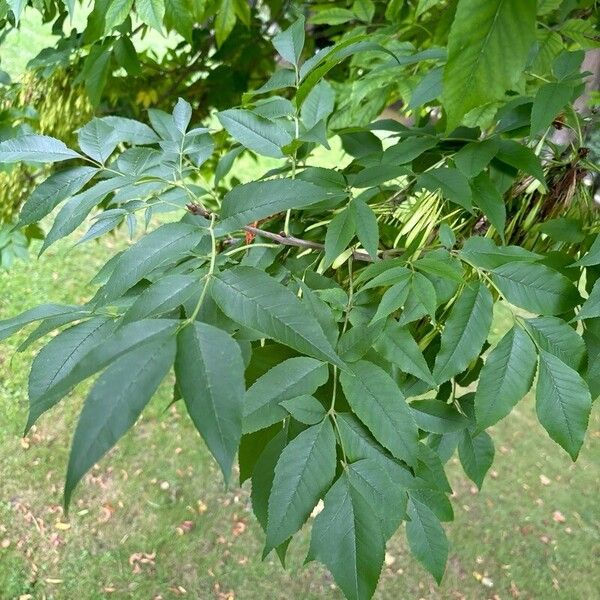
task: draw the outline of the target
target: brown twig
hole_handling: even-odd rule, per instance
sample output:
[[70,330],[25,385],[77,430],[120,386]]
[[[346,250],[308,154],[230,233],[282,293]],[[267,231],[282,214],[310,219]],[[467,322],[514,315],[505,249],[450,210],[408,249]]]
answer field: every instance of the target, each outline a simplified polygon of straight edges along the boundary
[[[243,230],[253,235],[257,235],[283,245],[323,251],[325,247],[323,244],[289,235],[282,232],[276,233],[264,230],[250,225],[242,226]],[[189,203],[186,208],[193,214],[202,216],[206,218],[211,218],[211,213],[199,204]],[[366,262],[374,262],[371,257],[366,251],[357,250],[352,253],[353,259]],[[402,250],[394,250],[392,251],[383,251],[382,255],[394,254]]]

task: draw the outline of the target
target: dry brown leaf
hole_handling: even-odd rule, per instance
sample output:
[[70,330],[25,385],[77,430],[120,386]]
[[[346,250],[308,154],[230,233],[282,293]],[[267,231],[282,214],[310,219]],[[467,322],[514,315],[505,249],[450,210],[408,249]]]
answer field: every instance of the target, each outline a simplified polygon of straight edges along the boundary
[[176,531],[178,535],[183,535],[188,533],[194,528],[195,524],[193,521],[189,520],[184,520],[176,529]]

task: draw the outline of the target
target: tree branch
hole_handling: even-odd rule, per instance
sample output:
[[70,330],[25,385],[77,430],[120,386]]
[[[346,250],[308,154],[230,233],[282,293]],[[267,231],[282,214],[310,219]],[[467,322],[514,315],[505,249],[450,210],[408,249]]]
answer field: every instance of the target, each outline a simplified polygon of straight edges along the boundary
[[[262,237],[283,245],[291,246],[322,251],[325,249],[324,244],[284,234],[283,232],[277,233],[264,230],[250,225],[246,225],[241,229],[253,235]],[[206,218],[210,218],[212,213],[200,205],[193,203],[189,203],[186,208],[193,214],[202,216]],[[373,262],[373,258],[365,251],[357,250],[352,253],[353,259],[366,262]],[[381,251],[384,256],[401,252],[401,250]]]

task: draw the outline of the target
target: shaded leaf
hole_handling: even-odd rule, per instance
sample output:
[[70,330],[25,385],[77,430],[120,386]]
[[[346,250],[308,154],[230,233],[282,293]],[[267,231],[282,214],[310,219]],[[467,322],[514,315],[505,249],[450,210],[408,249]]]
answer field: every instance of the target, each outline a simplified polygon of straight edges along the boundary
[[575,462],[583,443],[591,408],[591,397],[587,384],[578,373],[555,356],[541,349],[540,354],[538,379],[536,393],[536,411],[540,422],[553,440],[564,448]]
[[244,365],[239,345],[225,332],[211,325],[196,322],[183,328],[178,334],[175,370],[178,385],[190,416],[222,470],[226,484],[229,480],[232,466],[239,444],[242,432],[242,419],[245,388],[244,375]]
[[307,357],[293,357],[278,364],[257,379],[247,391],[244,402],[244,433],[248,433],[268,426],[284,419],[287,414],[287,405],[280,406],[284,401],[303,396],[312,394],[329,379],[329,374],[326,363]]
[[340,374],[340,381],[348,402],[357,416],[366,425],[377,440],[397,458],[404,460],[411,465],[415,465],[417,458],[417,427],[410,410],[400,390],[394,380],[381,368],[367,361],[360,361],[352,365],[352,373],[344,372]]
[[537,355],[535,346],[528,335],[519,327],[514,326],[490,353],[481,372],[475,398],[475,411],[478,431],[480,431],[494,424],[509,414],[512,409],[525,395],[531,387],[535,373],[537,362]]
[[263,272],[251,267],[237,266],[218,274],[211,282],[211,292],[216,302],[224,313],[232,319],[300,352],[345,368],[344,364],[336,354],[316,321],[311,318],[310,314],[294,293]]
[[347,599],[361,600],[372,596],[376,588],[383,563],[385,551],[385,544],[377,518],[368,500],[354,486],[348,474],[342,473],[325,497],[323,512],[318,515],[312,528],[311,543],[307,560],[315,559],[327,566]]
[[166,335],[151,344],[131,350],[110,366],[97,380],[85,401],[73,438],[64,491],[64,505],[68,508],[73,490],[86,472],[110,450],[125,432],[133,426],[145,406],[172,365],[175,355],[175,337],[170,335]]
[[440,350],[436,358],[433,372],[433,376],[438,383],[442,383],[461,372],[478,356],[487,337],[491,325],[493,301],[491,294],[484,284],[480,282],[465,289],[456,301],[451,310],[442,333]]
[[276,466],[273,484],[269,499],[266,550],[273,548],[284,542],[302,526],[334,477],[336,461],[335,444],[335,435],[330,421],[326,419],[319,424],[310,427],[303,431],[288,444],[282,452]]

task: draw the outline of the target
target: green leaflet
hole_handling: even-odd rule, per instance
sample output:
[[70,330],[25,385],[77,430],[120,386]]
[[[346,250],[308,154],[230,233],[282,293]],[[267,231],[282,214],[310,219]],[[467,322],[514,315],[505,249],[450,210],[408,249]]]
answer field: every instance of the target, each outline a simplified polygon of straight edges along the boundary
[[331,422],[327,419],[303,431],[288,444],[282,452],[276,466],[272,489],[269,497],[266,545],[266,552],[284,542],[302,526],[334,477],[336,464],[335,437]]
[[444,531],[436,515],[424,504],[416,499],[411,495],[408,505],[408,515],[410,519],[406,524],[406,533],[409,545],[412,553],[434,577],[439,585],[443,577],[448,554],[448,542]]
[[335,95],[334,91],[330,84],[326,81],[322,79],[311,91],[302,105],[300,114],[302,122],[307,129],[311,129],[324,119],[327,119],[334,109]]
[[224,0],[220,5],[215,20],[215,34],[217,46],[221,46],[227,39],[233,30],[235,26],[238,16],[243,20],[247,20],[244,12],[242,12],[238,9],[248,10],[247,6],[237,0]]
[[466,177],[471,178],[475,177],[480,174],[496,154],[499,147],[498,138],[492,137],[481,141],[466,143],[454,156],[454,160],[457,167]]
[[237,266],[218,274],[212,281],[210,289],[215,301],[227,316],[240,324],[258,331],[267,337],[271,338],[300,352],[345,368],[344,364],[334,351],[319,325],[313,319],[307,310],[293,293],[265,273],[251,267]]
[[413,263],[416,269],[437,278],[447,279],[459,284],[464,281],[464,273],[460,261],[453,257],[444,249],[439,249],[426,253],[424,256]]
[[458,4],[456,13],[448,39],[448,58],[444,72],[443,104],[448,114],[447,130],[452,130],[460,123],[464,115],[474,108],[501,98],[516,82],[526,64],[531,47],[535,40],[536,0],[492,0],[482,3],[477,0],[461,0]]
[[384,463],[392,460],[383,447],[378,444],[368,431],[358,420],[352,413],[336,413],[336,421],[339,432],[341,443],[343,444],[348,460],[352,462],[368,458],[379,460]]
[[339,329],[333,312],[327,303],[326,303],[312,290],[303,282],[299,281],[298,283],[302,291],[302,302],[307,305],[310,311],[321,327],[330,343],[335,347],[339,333]]
[[[339,41],[334,45],[319,52],[314,55],[308,60],[304,62],[300,69],[301,84],[297,92],[295,102],[299,108],[303,103],[308,94],[319,81],[332,69],[342,61],[356,53],[363,51],[374,51],[386,53],[396,59],[395,55],[379,43],[366,39],[367,34],[360,34],[355,36],[351,36]],[[352,18],[353,12],[348,11]]]
[[12,335],[30,323],[47,318],[65,316],[75,313],[76,314],[80,312],[80,307],[72,305],[44,304],[25,311],[19,315],[11,318],[0,321],[0,341]]
[[379,241],[379,229],[376,216],[372,209],[362,200],[357,198],[352,202],[351,206],[355,213],[355,223],[356,235],[361,244],[373,260],[377,260],[377,256]]
[[383,331],[384,321],[380,321],[373,324],[359,324],[346,331],[340,337],[337,348],[337,352],[344,361],[349,362],[354,362],[361,359],[371,348]]
[[529,262],[535,262],[541,260],[542,256],[529,251],[518,246],[496,246],[492,239],[475,236],[467,239],[459,253],[462,259],[471,264],[484,269],[492,270],[505,264],[518,261]]
[[325,496],[323,511],[316,518],[312,529],[311,542],[307,560],[315,559],[327,566],[347,599],[352,600],[361,600],[371,598],[375,590],[383,564],[385,549],[385,544],[378,520],[372,505],[353,484],[349,475],[344,471]]
[[64,506],[68,508],[73,490],[83,476],[118,440],[126,431],[132,427],[173,363],[175,355],[175,337],[170,335],[164,335],[150,344],[133,349],[111,365],[98,379],[87,397],[74,434],[69,461],[64,491]]
[[402,327],[394,320],[389,320],[387,323],[383,332],[375,343],[374,347],[377,352],[387,360],[393,364],[397,365],[403,372],[408,373],[423,380],[431,385],[436,385],[425,359],[418,345],[412,336],[408,328]]
[[[251,499],[253,512],[262,528],[266,534],[268,521],[268,504],[273,484],[275,473],[275,468],[288,439],[287,431],[280,430],[265,446],[256,461],[255,467],[252,474],[252,480]],[[289,540],[280,545],[276,549],[283,566]]]
[[300,17],[287,29],[277,34],[272,41],[273,45],[282,58],[293,65],[298,66],[299,59],[301,55],[304,44],[305,36],[305,24],[304,17]]
[[404,517],[407,499],[406,491],[394,481],[387,470],[378,460],[372,458],[360,460],[348,465],[347,472],[348,478],[351,484],[367,501],[371,508],[376,514],[385,540],[387,540],[394,534]]
[[284,128],[275,122],[255,114],[251,111],[240,109],[231,109],[217,113],[218,118],[221,124],[231,136],[247,148],[265,156],[277,158],[284,158],[282,148],[292,142],[292,137]]
[[192,275],[185,275],[173,274],[162,277],[145,289],[128,309],[123,318],[123,324],[142,319],[162,315],[176,309],[185,303],[189,298],[202,289],[203,285],[199,279]]
[[492,279],[507,300],[514,305],[534,313],[545,315],[554,315],[564,313],[572,309],[580,301],[580,295],[571,281],[561,274],[544,265],[525,262],[514,262],[505,264],[492,269]]
[[471,210],[472,204],[472,193],[467,179],[459,170],[452,167],[440,167],[422,173],[417,179],[416,188],[422,187],[432,192],[440,190],[445,197],[450,201],[462,207],[467,210]]
[[490,223],[496,230],[504,242],[505,237],[506,209],[502,196],[498,191],[494,183],[487,174],[483,173],[473,179],[470,183],[473,195],[473,201],[475,205],[479,207]]
[[38,135],[25,135],[20,137],[6,140],[0,143],[0,163],[13,163],[22,161],[44,163],[57,162],[74,158],[82,158],[80,154],[70,149],[61,141],[48,136]]
[[421,503],[430,509],[437,519],[442,522],[450,522],[454,520],[454,512],[450,501],[445,493],[431,487],[425,483],[416,478],[409,489],[409,497]]
[[437,434],[444,434],[462,430],[469,425],[468,419],[453,406],[436,399],[425,399],[412,402],[410,406],[415,420],[419,428],[425,431]]
[[165,0],[135,0],[136,11],[140,19],[146,24],[160,32],[162,32],[162,24],[165,13]]
[[362,289],[365,290],[377,287],[391,285],[403,281],[406,276],[411,274],[411,271],[398,261],[393,259],[389,259],[368,266],[357,278],[357,282],[368,279],[367,274],[369,270],[369,279]]
[[107,122],[97,118],[94,118],[78,131],[78,143],[81,150],[91,158],[103,164],[105,163],[115,149],[118,143],[118,139],[114,132],[114,130]]
[[591,408],[591,397],[587,384],[578,373],[555,356],[544,350],[540,350],[538,379],[536,391],[536,411],[540,422],[552,439],[564,448],[575,462],[582,446]]
[[175,320],[163,319],[145,319],[131,323],[120,328],[94,346],[84,355],[78,361],[68,373],[59,380],[55,380],[53,384],[46,392],[41,400],[49,403],[51,398],[60,398],[70,391],[74,386],[117,360],[125,354],[139,346],[146,345],[157,340],[173,336],[179,322]]
[[320,361],[307,357],[293,357],[278,364],[256,380],[246,392],[243,409],[244,417],[244,433],[249,433],[268,426],[284,419],[287,414],[285,405],[281,407],[282,402],[301,396],[313,394],[320,386],[325,384],[329,377],[327,365]]
[[[401,276],[400,280],[395,283],[384,293],[378,306],[376,312],[371,321],[373,323],[384,319],[404,305],[408,297],[414,282],[414,275],[407,270]],[[430,308],[435,314],[435,306],[430,303]],[[433,289],[433,296],[435,299],[435,292]]]
[[588,297],[581,307],[577,315],[577,319],[588,319],[598,317],[600,317],[600,280],[596,281]]
[[452,308],[442,333],[440,350],[436,358],[433,373],[434,379],[439,383],[443,383],[464,370],[472,360],[478,356],[488,334],[491,325],[493,301],[491,294],[482,282],[478,282],[470,287],[466,288],[456,301]]
[[196,246],[205,232],[196,226],[184,223],[167,223],[148,234],[127,250],[119,257],[108,280],[95,297],[95,301],[99,304],[105,304],[115,300],[153,270],[167,261],[180,258]]
[[13,14],[15,19],[15,23],[18,24],[20,19],[21,14],[24,9],[26,5],[26,0],[7,0],[7,4]]
[[551,125],[553,120],[561,110],[569,101],[573,93],[573,87],[563,83],[558,83],[552,82],[544,85],[539,88],[534,99],[531,116],[531,134],[534,135],[541,132]]
[[220,157],[215,169],[214,178],[214,184],[216,187],[231,170],[236,159],[244,150],[244,146],[237,146],[232,149]]
[[412,174],[406,166],[383,163],[385,164],[376,164],[365,168],[351,178],[352,187],[359,189],[370,188],[378,186],[389,181],[394,180],[402,176]]
[[39,339],[45,336],[49,333],[63,326],[86,318],[90,316],[90,312],[87,308],[80,307],[79,309],[71,313],[50,317],[43,320],[27,337],[17,348],[17,352],[22,352]]
[[572,265],[582,267],[594,266],[600,264],[600,235],[597,235],[594,240],[588,252]]
[[428,71],[416,86],[414,87],[408,107],[413,109],[418,108],[423,105],[437,99],[441,95],[443,83],[442,81],[443,73],[443,68],[437,68]]
[[417,272],[413,272],[410,283],[409,299],[411,303],[406,305],[400,319],[400,324],[405,324],[426,314],[430,315],[432,322],[435,322],[435,314],[438,303],[437,295],[434,287],[430,280],[425,276]]
[[329,267],[342,252],[346,249],[353,238],[356,230],[356,221],[355,212],[349,207],[346,208],[333,217],[327,228],[325,239],[325,255],[323,262],[325,267]]
[[536,317],[525,319],[525,325],[529,334],[540,348],[554,355],[576,371],[580,371],[584,368],[586,356],[586,349],[584,341],[574,328],[558,317]]
[[58,401],[59,397],[47,394],[48,390],[69,374],[82,357],[89,351],[115,331],[117,325],[115,321],[106,317],[95,317],[66,329],[51,340],[37,355],[32,364],[29,376],[29,398],[30,408],[26,431],[28,431],[38,418],[42,414]]
[[441,458],[437,451],[424,444],[420,443],[419,448],[418,463],[414,474],[428,483],[433,488],[446,493],[452,493],[452,489],[445,473]]
[[24,227],[40,220],[51,212],[62,201],[76,193],[97,173],[97,169],[92,167],[76,167],[71,169],[60,171],[51,175],[33,191],[21,209],[18,227]]
[[238,448],[242,432],[242,419],[245,388],[244,377],[244,365],[239,345],[225,332],[211,325],[196,322],[183,328],[178,334],[175,367],[177,383],[191,418],[222,470],[226,484],[229,480],[233,461]]
[[375,10],[375,6],[373,0],[355,0],[352,9],[354,13],[361,21],[369,23],[371,22],[374,16]]
[[312,425],[316,424],[323,420],[326,416],[326,412],[322,404],[315,398],[309,395],[303,395],[280,402],[280,404],[292,417],[301,423]]
[[437,145],[437,140],[433,137],[412,137],[401,141],[385,150],[383,155],[382,162],[393,165],[406,164],[411,162],[425,152],[429,150]]
[[545,175],[539,157],[535,155],[533,151],[526,146],[513,140],[505,139],[500,141],[500,146],[496,158],[536,178],[542,185],[546,186]]
[[121,24],[129,15],[132,9],[133,4],[133,0],[112,0],[109,5],[105,17],[105,33],[108,33],[112,28]]
[[409,408],[400,390],[394,380],[378,366],[367,361],[360,361],[352,365],[352,372],[344,372],[340,374],[340,381],[348,402],[356,415],[369,429],[375,438],[397,458],[404,460],[410,465],[416,465],[418,444],[416,424]]
[[514,326],[490,353],[481,372],[475,398],[475,411],[478,431],[482,431],[505,417],[530,389],[534,378],[537,362],[536,348],[528,334],[519,327]]
[[98,204],[103,201],[106,196],[117,189],[133,182],[131,178],[127,176],[116,176],[109,179],[101,180],[92,186],[72,197],[64,204],[56,216],[52,226],[45,239],[39,254],[41,254],[51,245],[57,241],[73,232],[78,226],[82,224],[92,209]]
[[464,430],[463,434],[458,447],[459,457],[464,470],[468,477],[481,489],[485,475],[493,463],[494,455],[494,445],[490,436],[484,431],[473,437],[468,430]]
[[228,233],[239,229],[253,221],[290,209],[302,209],[334,196],[334,192],[311,183],[297,179],[276,179],[264,181],[257,181],[237,186],[225,195],[221,208],[220,214],[221,220],[216,228],[219,233]]
[[179,98],[172,112],[173,121],[178,131],[183,134],[186,132],[192,116],[192,109],[189,103],[181,98]]

